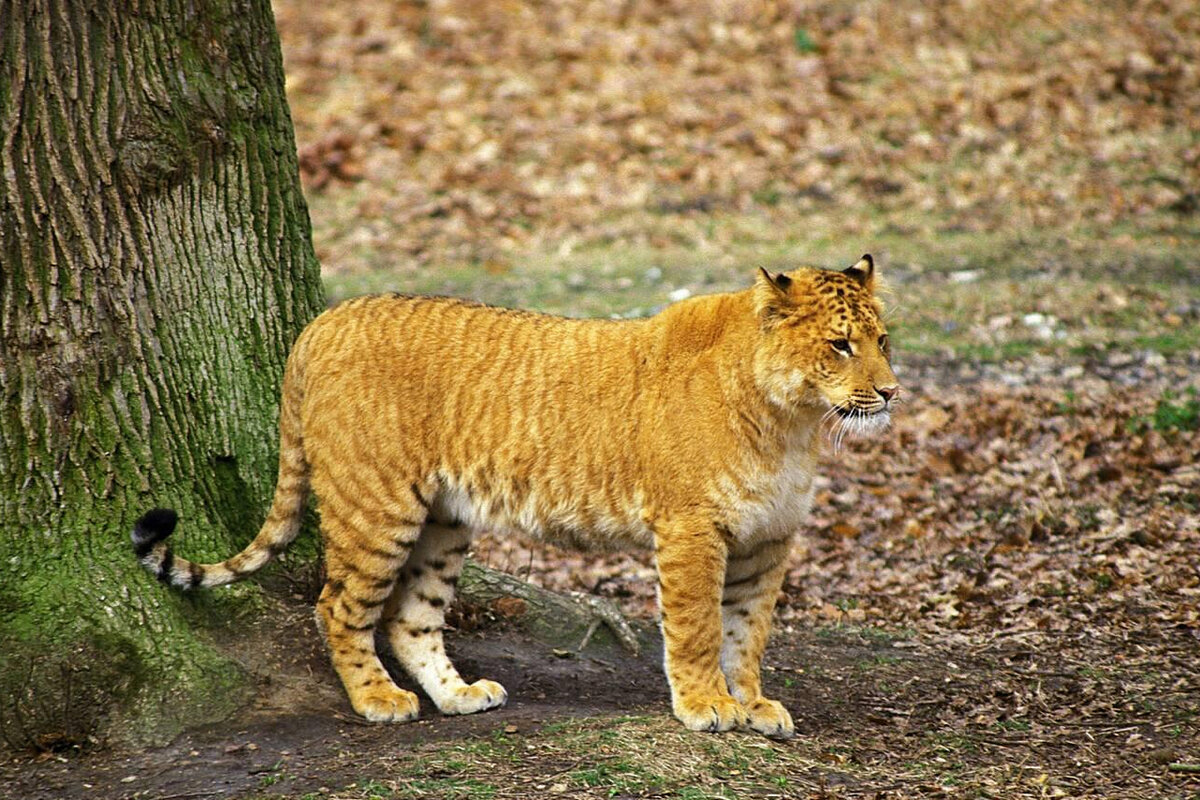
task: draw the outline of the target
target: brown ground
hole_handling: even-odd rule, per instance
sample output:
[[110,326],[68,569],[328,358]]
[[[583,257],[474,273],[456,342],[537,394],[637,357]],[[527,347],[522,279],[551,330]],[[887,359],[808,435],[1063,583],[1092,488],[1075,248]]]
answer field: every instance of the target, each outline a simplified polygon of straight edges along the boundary
[[[262,698],[237,718],[185,734],[163,749],[107,751],[73,757],[47,756],[13,760],[0,771],[12,796],[35,800],[58,798],[93,798],[242,797],[259,794],[264,776],[286,766],[290,779],[275,786],[269,794],[301,795],[324,787],[338,789],[363,776],[373,761],[439,741],[483,736],[513,726],[524,733],[549,721],[572,717],[628,713],[654,706],[666,708],[667,694],[652,654],[644,654],[632,672],[623,667],[620,680],[609,679],[613,662],[599,656],[566,660],[553,655],[552,649],[501,626],[452,638],[451,655],[465,675],[487,676],[502,682],[510,692],[510,703],[494,714],[442,718],[423,695],[424,718],[411,725],[376,726],[356,717],[342,693],[306,604],[292,601],[274,625],[262,624],[255,652],[241,655],[265,676]],[[396,675],[403,675],[394,661],[388,665]],[[417,690],[411,681],[401,680],[402,685]]]
[[[353,716],[324,657],[310,616],[298,602],[277,619],[261,668],[274,670],[262,700],[228,723],[188,733],[162,749],[21,757],[0,767],[6,798],[539,797],[557,774],[556,796],[718,797],[721,785],[735,786],[756,765],[768,784],[750,784],[736,797],[1132,797],[1191,798],[1200,792],[1200,775],[1172,772],[1168,765],[1197,754],[1196,639],[1192,631],[1153,629],[1098,638],[1055,637],[1032,648],[1023,636],[952,637],[934,643],[846,626],[777,634],[767,659],[767,687],[797,715],[799,736],[786,744],[741,734],[718,736],[680,732],[668,721],[667,689],[652,645],[637,659],[606,654],[561,658],[548,645],[529,640],[499,624],[451,638],[464,673],[499,678],[511,692],[505,709],[460,719],[430,715],[412,725],[372,726]],[[640,739],[648,727],[665,760],[677,739],[701,741],[717,794],[687,794],[698,779],[663,769],[660,779],[589,785],[590,772],[580,767],[608,763],[585,736],[576,743],[588,748],[566,753],[554,749],[554,739],[576,722],[600,737],[611,727],[623,733],[619,749],[647,747]],[[734,756],[751,747],[769,755],[761,765]],[[460,762],[422,762],[448,752],[474,752]],[[768,787],[790,787],[790,792],[772,794]]]
[[[1191,0],[939,2],[896,0],[887,3],[651,0],[618,4],[582,0],[400,3],[371,0],[275,0],[302,169],[314,217],[317,252],[327,273],[385,269],[408,273],[465,263],[502,273],[539,252],[585,251],[617,242],[719,253],[749,239],[771,246],[785,239],[810,251],[827,239],[874,241],[890,230],[921,236],[1043,227],[1144,230],[1196,215],[1200,154],[1194,134],[1200,123],[1200,19]],[[758,225],[722,225],[730,214],[752,216]]]

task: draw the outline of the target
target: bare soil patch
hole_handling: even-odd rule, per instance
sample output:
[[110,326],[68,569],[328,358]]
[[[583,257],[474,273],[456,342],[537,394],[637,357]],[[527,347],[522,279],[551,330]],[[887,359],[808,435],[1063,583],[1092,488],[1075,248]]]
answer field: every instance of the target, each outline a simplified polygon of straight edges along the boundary
[[1068,797],[1193,798],[1200,790],[1200,775],[1171,770],[1200,758],[1200,643],[1191,629],[1148,622],[1142,630],[1097,631],[1086,635],[986,634],[933,636],[854,625],[779,626],[766,660],[765,684],[798,718],[798,736],[784,744],[741,733],[718,736],[688,733],[672,721],[656,633],[638,658],[605,652],[569,655],[497,622],[450,636],[450,646],[464,674],[499,679],[511,692],[507,707],[470,717],[442,717],[425,701],[426,718],[408,725],[372,725],[354,717],[329,666],[305,603],[289,600],[255,632],[252,666],[261,677],[262,698],[228,722],[195,730],[160,748],[19,756],[0,766],[6,796],[34,800],[93,798],[203,798],[536,797]]
[[[275,784],[263,778],[286,767],[290,779],[270,793],[304,794],[322,788],[340,788],[371,772],[372,760],[446,740],[485,736],[497,730],[532,731],[551,720],[668,709],[668,694],[653,645],[637,659],[617,658],[603,651],[563,659],[551,646],[531,639],[501,622],[479,631],[451,635],[447,648],[464,675],[497,679],[510,691],[509,704],[495,713],[444,718],[422,694],[423,719],[409,725],[377,726],[356,716],[343,695],[306,601],[282,600],[278,611],[255,625],[254,635],[233,645],[235,653],[259,678],[262,695],[251,707],[224,723],[195,729],[163,748],[100,750],[84,754],[44,754],[15,758],[0,771],[13,796],[34,800],[60,798],[246,797]],[[387,664],[402,686],[420,692],[393,660]]]

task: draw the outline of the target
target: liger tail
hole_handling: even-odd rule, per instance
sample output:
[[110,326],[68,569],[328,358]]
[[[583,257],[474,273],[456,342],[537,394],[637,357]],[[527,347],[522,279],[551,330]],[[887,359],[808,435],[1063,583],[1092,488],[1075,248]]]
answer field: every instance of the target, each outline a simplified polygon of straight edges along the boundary
[[266,519],[254,540],[241,552],[224,561],[213,564],[199,564],[175,556],[167,542],[178,521],[178,514],[172,509],[158,508],[148,511],[137,520],[131,532],[133,548],[140,562],[161,581],[181,589],[217,586],[234,582],[260,569],[281,553],[298,535],[308,489],[308,467],[304,449],[299,410],[302,402],[303,334],[287,361],[280,414],[280,441],[279,468],[273,501]]

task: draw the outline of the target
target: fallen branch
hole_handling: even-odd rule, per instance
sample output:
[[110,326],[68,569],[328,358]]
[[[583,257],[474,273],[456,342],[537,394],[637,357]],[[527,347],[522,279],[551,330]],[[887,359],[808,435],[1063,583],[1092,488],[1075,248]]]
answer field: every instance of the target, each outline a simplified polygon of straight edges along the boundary
[[580,651],[598,636],[600,625],[604,626],[620,646],[636,656],[640,648],[637,635],[615,604],[606,598],[577,593],[568,596],[551,592],[490,568],[468,561],[463,570],[458,587],[459,594],[466,602],[495,609],[503,616],[513,619],[539,637],[559,646],[567,646]]

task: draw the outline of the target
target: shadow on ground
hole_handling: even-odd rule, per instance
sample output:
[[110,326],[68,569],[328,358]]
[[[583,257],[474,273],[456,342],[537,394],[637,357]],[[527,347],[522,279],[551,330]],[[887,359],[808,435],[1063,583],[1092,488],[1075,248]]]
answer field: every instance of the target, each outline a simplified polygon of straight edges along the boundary
[[655,640],[637,659],[602,649],[577,656],[533,639],[501,622],[484,630],[448,636],[449,653],[468,681],[482,676],[500,681],[511,695],[506,707],[486,714],[443,717],[390,657],[384,660],[401,685],[421,694],[422,718],[414,723],[397,725],[370,724],[353,713],[327,658],[313,619],[300,607],[289,607],[283,620],[234,646],[235,655],[261,677],[261,699],[232,719],[185,733],[166,747],[143,750],[103,749],[80,755],[45,754],[19,757],[0,767],[0,775],[12,796],[25,799],[242,797],[265,789],[263,777],[287,763],[289,780],[273,790],[301,795],[327,787],[340,787],[361,776],[364,764],[376,754],[392,754],[432,742],[488,735],[494,731],[528,732],[551,720],[669,710],[667,687],[660,670],[661,642]]
[[[225,723],[194,730],[162,748],[18,756],[0,766],[4,796],[29,800],[115,798],[170,800],[263,797],[535,797],[549,791],[544,775],[564,776],[552,787],[559,797],[686,797],[690,785],[760,797],[759,789],[788,786],[796,797],[1049,797],[1054,796],[1195,797],[1200,776],[1170,771],[1169,764],[1194,757],[1200,736],[1194,637],[1187,631],[1114,634],[1113,639],[1059,640],[1052,649],[1024,644],[1020,636],[932,641],[864,628],[778,629],[765,663],[765,686],[796,715],[798,736],[787,743],[771,743],[752,735],[686,734],[671,721],[657,638],[636,658],[613,652],[570,654],[496,623],[448,638],[464,676],[497,678],[510,690],[506,708],[467,717],[442,717],[423,697],[423,719],[407,725],[374,725],[356,718],[342,694],[307,610],[298,602],[253,637],[255,653],[239,653],[263,679],[260,700]],[[421,784],[421,776],[446,774],[447,753],[453,753],[452,775],[483,794],[442,793],[449,784]],[[671,772],[672,752],[686,752],[693,771]]]

